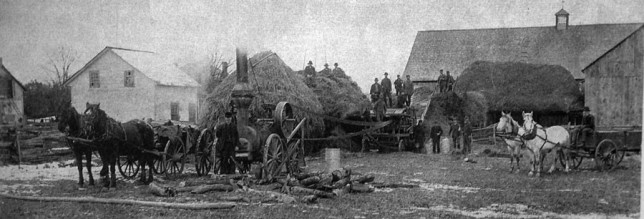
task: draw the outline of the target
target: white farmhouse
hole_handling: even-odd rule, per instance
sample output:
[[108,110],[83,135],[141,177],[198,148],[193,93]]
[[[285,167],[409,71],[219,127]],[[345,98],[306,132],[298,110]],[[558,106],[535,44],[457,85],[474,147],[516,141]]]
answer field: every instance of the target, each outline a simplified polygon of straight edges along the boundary
[[100,103],[100,107],[111,117],[119,121],[124,122],[133,119],[146,119],[150,118],[157,121],[164,121],[168,120],[196,122],[199,109],[197,93],[200,85],[193,79],[170,62],[164,59],[158,54],[153,52],[111,47],[106,47],[66,81],[65,85],[71,87],[72,106],[82,113],[86,107],[86,103]]

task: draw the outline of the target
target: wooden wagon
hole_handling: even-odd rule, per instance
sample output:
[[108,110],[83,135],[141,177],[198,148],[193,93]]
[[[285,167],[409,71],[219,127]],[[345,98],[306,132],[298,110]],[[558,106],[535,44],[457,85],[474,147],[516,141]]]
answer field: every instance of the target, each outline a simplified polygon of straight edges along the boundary
[[[384,127],[371,132],[365,133],[362,140],[362,151],[373,149],[378,149],[379,152],[398,151],[408,150],[413,144],[413,130],[416,120],[415,113],[412,108],[388,108],[384,116],[383,121],[391,121],[391,123]],[[370,114],[370,120],[375,121],[375,115],[372,110]]]
[[[593,134],[586,139],[584,145],[573,145],[571,148],[570,159],[572,162],[572,168],[577,168],[581,163],[584,158],[592,158],[595,160],[597,167],[603,170],[612,170],[621,162],[626,152],[638,152],[641,150],[642,138],[642,131],[641,126],[614,126],[612,127],[597,127]],[[571,142],[580,142],[580,133],[575,135],[571,135]],[[572,126],[571,129],[576,129],[580,126]],[[560,159],[564,166],[563,159]]]

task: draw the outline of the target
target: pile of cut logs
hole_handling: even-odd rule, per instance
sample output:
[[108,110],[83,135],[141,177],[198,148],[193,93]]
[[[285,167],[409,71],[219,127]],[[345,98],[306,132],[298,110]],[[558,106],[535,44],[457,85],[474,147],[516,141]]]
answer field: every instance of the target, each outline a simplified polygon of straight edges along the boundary
[[[366,193],[375,191],[375,187],[371,184],[375,178],[372,174],[365,174],[365,175],[353,173],[350,169],[343,169],[327,173],[320,172],[304,173],[279,179],[272,183],[265,185],[255,185],[256,181],[247,175],[225,175],[215,179],[202,180],[182,182],[177,186],[170,186],[153,183],[149,185],[150,192],[155,195],[165,197],[173,197],[182,192],[189,192],[192,194],[201,194],[213,191],[231,192],[233,191],[252,194],[259,194],[265,198],[259,201],[263,202],[274,201],[278,202],[291,203],[299,200],[306,203],[312,203],[316,202],[318,198],[332,198],[349,193]],[[250,202],[251,198],[240,196],[228,197],[226,201],[237,201]]]

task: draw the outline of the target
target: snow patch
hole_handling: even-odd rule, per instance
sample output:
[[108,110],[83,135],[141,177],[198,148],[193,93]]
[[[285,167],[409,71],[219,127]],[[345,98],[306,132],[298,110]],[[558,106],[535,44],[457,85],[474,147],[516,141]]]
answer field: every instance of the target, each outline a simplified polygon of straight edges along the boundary
[[473,210],[469,210],[450,205],[448,206],[440,205],[427,208],[419,207],[414,207],[401,210],[400,214],[409,214],[421,211],[444,211],[459,214],[467,217],[480,218],[580,218],[578,219],[587,218],[639,218],[640,214],[639,213],[631,214],[620,214],[612,215],[592,213],[588,214],[560,214],[552,212],[548,212],[530,208],[529,206],[521,204],[492,204],[489,206]]
[[440,184],[421,183],[419,188],[424,189],[429,191],[442,190],[448,190],[461,191],[467,193],[473,193],[477,192],[481,189],[480,188],[470,187],[464,187],[448,185]]

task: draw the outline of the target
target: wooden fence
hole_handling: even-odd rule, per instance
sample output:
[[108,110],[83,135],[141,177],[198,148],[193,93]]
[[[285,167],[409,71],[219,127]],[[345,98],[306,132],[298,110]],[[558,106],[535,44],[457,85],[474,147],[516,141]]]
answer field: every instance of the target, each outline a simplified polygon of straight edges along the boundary
[[497,138],[495,129],[496,125],[496,123],[495,123],[488,126],[482,128],[474,129],[472,131],[472,136],[471,134],[472,142],[479,142],[479,143],[483,142],[488,143],[492,143],[496,146],[496,140]]

